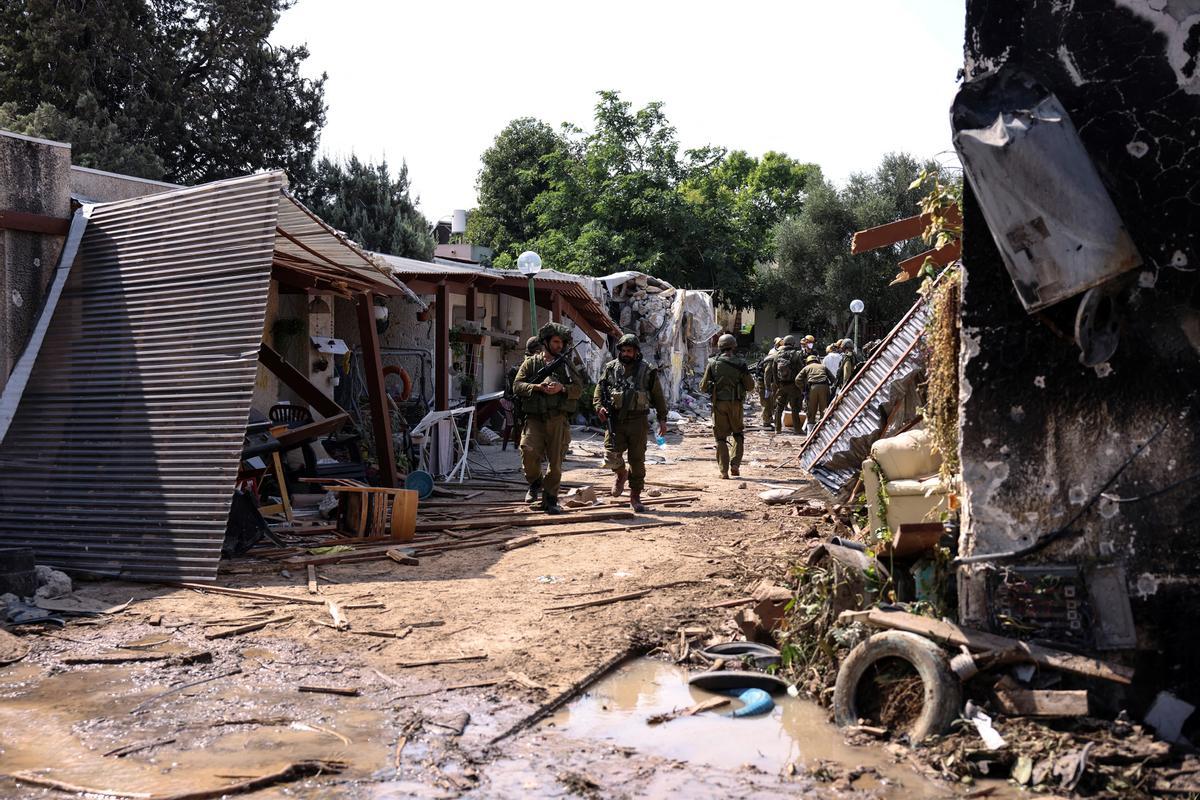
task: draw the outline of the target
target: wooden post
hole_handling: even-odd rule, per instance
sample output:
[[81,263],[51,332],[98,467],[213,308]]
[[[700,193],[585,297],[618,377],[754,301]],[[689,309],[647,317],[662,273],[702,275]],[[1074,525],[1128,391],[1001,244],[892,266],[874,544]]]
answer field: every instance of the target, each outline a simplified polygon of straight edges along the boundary
[[385,383],[380,355],[380,347],[375,323],[373,295],[365,292],[356,295],[355,299],[363,354],[363,368],[367,384],[376,456],[378,461],[382,485],[391,489],[400,485],[393,443],[389,409],[385,392]]
[[449,410],[449,403],[450,351],[449,338],[450,312],[449,287],[444,281],[436,286],[435,310],[435,410]]
[[551,309],[553,322],[561,324],[563,321],[563,309],[564,303],[560,292],[553,290],[551,297]]
[[[475,321],[476,317],[477,291],[475,286],[472,282],[466,287],[465,294],[466,301],[465,316],[466,321]],[[464,347],[464,369],[469,376],[476,377],[476,356],[474,344],[467,343]],[[478,377],[482,380],[482,369],[478,369]],[[476,387],[476,394],[480,391],[482,387]],[[482,347],[479,354],[482,359]]]

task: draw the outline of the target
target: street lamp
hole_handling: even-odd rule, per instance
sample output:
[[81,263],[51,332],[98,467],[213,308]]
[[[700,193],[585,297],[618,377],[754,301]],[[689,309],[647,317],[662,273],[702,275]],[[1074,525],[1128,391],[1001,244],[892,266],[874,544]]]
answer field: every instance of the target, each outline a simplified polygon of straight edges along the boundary
[[865,304],[859,299],[855,299],[851,301],[849,308],[854,316],[854,332],[853,336],[855,353],[859,353],[859,327],[858,323],[860,314],[865,310]]
[[531,327],[530,336],[537,336],[537,317],[534,280],[542,265],[540,257],[535,251],[525,251],[517,258],[517,266],[522,275],[528,276],[529,284],[529,296]]

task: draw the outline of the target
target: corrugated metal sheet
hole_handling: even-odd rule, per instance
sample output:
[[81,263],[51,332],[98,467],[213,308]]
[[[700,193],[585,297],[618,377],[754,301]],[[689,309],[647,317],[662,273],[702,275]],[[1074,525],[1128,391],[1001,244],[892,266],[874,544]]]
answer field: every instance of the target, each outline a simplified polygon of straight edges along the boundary
[[35,547],[39,563],[141,579],[214,579],[256,377],[284,177],[281,172],[263,174],[94,207],[80,251],[12,425],[0,446],[0,543]]
[[861,471],[863,461],[886,423],[886,409],[911,386],[911,379],[923,369],[920,341],[928,319],[927,303],[922,296],[888,335],[847,386],[840,392],[823,419],[805,442],[799,454],[799,463],[830,491],[837,494],[847,489]]

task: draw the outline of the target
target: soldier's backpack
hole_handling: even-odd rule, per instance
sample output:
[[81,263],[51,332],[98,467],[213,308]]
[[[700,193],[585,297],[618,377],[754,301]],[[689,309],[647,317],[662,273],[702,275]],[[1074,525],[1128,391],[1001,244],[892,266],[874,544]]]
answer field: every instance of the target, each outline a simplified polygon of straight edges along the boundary
[[784,385],[793,383],[798,374],[795,368],[795,363],[794,358],[795,354],[795,350],[784,350],[777,355],[774,362],[777,383]]

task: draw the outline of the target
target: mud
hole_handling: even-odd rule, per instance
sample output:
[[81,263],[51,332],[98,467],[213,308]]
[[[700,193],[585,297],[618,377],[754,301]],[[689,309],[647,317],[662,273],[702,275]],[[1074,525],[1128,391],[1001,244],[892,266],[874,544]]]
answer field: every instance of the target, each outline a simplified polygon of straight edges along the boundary
[[[760,742],[764,754],[730,759],[594,737],[583,730],[584,707],[573,709],[571,727],[539,727],[493,745],[491,741],[627,646],[632,638],[674,648],[683,639],[740,638],[732,609],[713,606],[746,595],[762,578],[779,579],[807,553],[815,536],[835,533],[833,518],[793,517],[785,507],[766,508],[756,496],[767,485],[789,485],[816,499],[824,494],[795,469],[773,467],[791,457],[800,439],[749,432],[742,479],[722,481],[717,474],[710,429],[693,423],[668,436],[668,466],[649,466],[650,490],[700,497],[683,507],[654,506],[636,522],[679,522],[676,526],[597,535],[553,537],[508,553],[494,547],[448,552],[408,567],[386,562],[320,567],[320,599],[381,604],[381,608],[350,609],[351,630],[405,631],[410,623],[439,621],[390,640],[332,630],[323,605],[273,604],[161,586],[111,582],[77,584],[76,596],[102,604],[133,603],[119,614],[92,619],[73,618],[65,629],[28,627],[15,631],[32,650],[22,662],[0,669],[0,774],[33,769],[63,781],[99,788],[159,793],[224,785],[235,776],[254,776],[304,758],[345,760],[347,771],[264,790],[257,796],[310,798],[639,796],[738,797],[842,796],[825,775],[805,772],[823,757],[854,765],[869,763],[862,751],[844,751],[815,709],[789,705],[777,711],[793,731]],[[242,560],[223,567],[220,585],[307,597],[305,576],[276,562]],[[216,621],[241,618],[266,609],[292,619],[235,637],[207,640]],[[587,452],[600,450],[594,440],[579,448],[564,477],[604,489],[612,477]],[[552,605],[665,585],[636,600],[565,612],[546,611]],[[498,476],[515,479],[518,454],[491,446],[481,450]],[[69,658],[130,655],[170,654],[164,661],[95,665],[67,664]],[[486,653],[482,661],[403,669],[399,662]],[[301,683],[358,688],[358,697],[299,693]],[[0,798],[50,796],[0,776]],[[488,491],[475,501],[512,502],[519,491]],[[460,736],[442,726],[465,711],[471,720]],[[139,744],[151,745],[122,757],[104,753]],[[739,734],[769,721],[737,720]],[[156,699],[157,694],[205,679],[204,683]],[[868,788],[865,775],[853,788]]]

